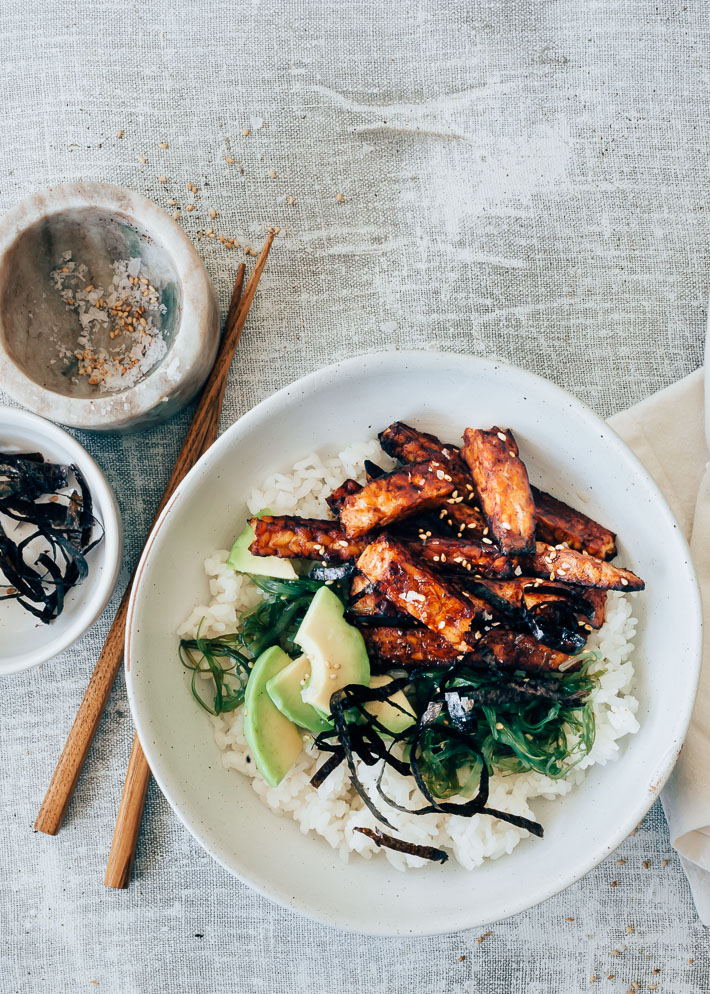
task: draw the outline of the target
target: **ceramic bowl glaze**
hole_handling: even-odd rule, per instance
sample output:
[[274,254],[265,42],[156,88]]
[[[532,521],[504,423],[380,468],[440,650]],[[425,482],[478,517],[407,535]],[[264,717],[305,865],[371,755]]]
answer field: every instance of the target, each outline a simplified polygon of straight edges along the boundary
[[[194,396],[207,376],[215,357],[219,333],[218,308],[208,276],[193,246],[177,224],[153,203],[132,191],[101,183],[77,183],[49,188],[28,198],[0,219],[0,383],[21,405],[63,424],[94,430],[131,430],[148,427],[171,416]],[[60,296],[50,274],[61,268],[65,253],[71,253],[74,263],[87,265],[91,285],[109,287],[115,262],[140,258],[141,270],[159,295],[160,311],[155,323],[166,346],[163,356],[143,369],[137,382],[111,393],[79,374],[76,353],[82,331],[77,316]]]
[[[430,934],[480,926],[524,910],[571,884],[616,848],[653,804],[678,755],[689,721],[698,678],[700,654],[700,599],[687,545],[661,493],[633,454],[606,424],[565,390],[522,370],[470,357],[428,353],[383,353],[354,359],[301,379],[258,406],[228,430],[189,473],[157,523],[140,564],[129,610],[126,659],[129,698],[139,737],[157,781],[180,818],[209,853],[234,874],[277,902],[331,925],[382,935]],[[634,695],[639,699],[640,732],[623,742],[618,761],[590,769],[584,784],[555,802],[535,801],[534,809],[545,829],[544,840],[527,838],[510,854],[468,873],[454,861],[400,874],[381,858],[345,862],[322,840],[303,835],[297,824],[266,809],[245,778],[223,768],[208,718],[189,694],[189,675],[178,661],[176,627],[209,594],[201,563],[213,549],[228,548],[245,521],[247,492],[271,473],[286,469],[313,449],[337,451],[351,441],[367,439],[397,418],[454,441],[466,426],[506,425],[513,428],[533,483],[576,506],[584,494],[584,510],[619,534],[620,561],[645,579],[648,588],[633,601],[637,618]]]

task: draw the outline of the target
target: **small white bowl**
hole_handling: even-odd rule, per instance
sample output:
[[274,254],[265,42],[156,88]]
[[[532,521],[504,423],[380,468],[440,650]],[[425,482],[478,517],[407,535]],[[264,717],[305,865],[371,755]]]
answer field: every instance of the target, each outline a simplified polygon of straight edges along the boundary
[[[309,375],[264,401],[225,432],[180,484],[153,531],[139,565],[128,612],[126,658],[128,696],[138,735],[154,776],[174,810],[204,848],[226,868],[269,898],[330,925],[378,935],[425,935],[481,926],[527,909],[574,882],[617,847],[654,803],[677,758],[690,718],[700,667],[701,625],[699,593],[687,544],[657,485],[617,435],[582,403],[555,385],[521,369],[464,355],[408,352],[362,356]],[[638,622],[633,693],[639,701],[640,732],[624,741],[618,761],[592,767],[583,784],[555,802],[535,801],[533,808],[545,827],[545,839],[526,839],[510,854],[468,873],[454,861],[400,874],[382,857],[345,862],[321,839],[305,836],[295,821],[277,816],[263,804],[245,778],[223,767],[209,719],[190,695],[189,675],[178,660],[176,629],[209,592],[202,560],[215,549],[228,548],[243,524],[248,493],[271,473],[282,471],[312,450],[336,451],[352,441],[366,439],[397,418],[453,441],[467,425],[512,425],[534,483],[578,507],[619,533],[620,561],[644,578],[648,587],[633,600]]]
[[37,415],[16,408],[0,407],[0,451],[15,452],[41,452],[48,462],[77,465],[85,477],[93,499],[95,516],[104,528],[104,539],[88,554],[89,574],[85,581],[68,592],[63,613],[54,621],[46,625],[26,611],[14,600],[0,601],[0,675],[27,669],[52,658],[72,645],[93,625],[105,607],[113,591],[120,571],[122,548],[122,522],[114,495],[102,471],[83,447],[64,430]]
[[[0,219],[0,384],[23,407],[66,425],[93,430],[136,430],[167,420],[192,399],[206,379],[215,358],[219,337],[219,316],[215,294],[203,264],[188,237],[162,209],[136,192],[108,184],[78,182],[49,188],[29,196]],[[163,312],[152,315],[167,349],[133,384],[128,376],[125,389],[109,392],[80,373],[76,350],[87,348],[78,316],[63,300],[50,274],[63,266],[68,251],[72,262],[88,266],[87,280],[98,289],[108,289],[114,276],[113,263],[134,258],[141,259],[141,272],[157,290]],[[118,320],[114,317],[106,322],[96,345],[106,352],[108,366],[113,369],[113,358],[122,358],[134,343],[121,332],[115,345],[108,335]]]

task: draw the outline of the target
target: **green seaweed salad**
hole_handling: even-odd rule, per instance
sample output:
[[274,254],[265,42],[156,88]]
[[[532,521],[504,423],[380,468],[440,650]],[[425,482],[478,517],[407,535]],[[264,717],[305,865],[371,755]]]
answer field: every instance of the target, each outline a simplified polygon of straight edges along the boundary
[[[327,758],[311,781],[316,789],[341,762],[348,763],[352,785],[381,824],[391,827],[382,807],[400,807],[385,794],[381,777],[386,765],[415,780],[426,802],[413,813],[445,812],[469,816],[479,813],[488,813],[542,836],[542,827],[534,821],[488,807],[488,784],[491,773],[509,774],[533,771],[557,780],[588,754],[594,742],[595,724],[590,698],[602,671],[589,672],[597,654],[588,650],[578,657],[575,669],[534,675],[464,665],[464,660],[446,668],[418,666],[407,671],[371,660],[372,672],[393,678],[383,686],[348,685],[331,695],[331,726],[313,738]],[[348,612],[350,576],[327,580],[314,578],[315,568],[310,576],[291,580],[251,575],[250,580],[259,587],[263,598],[257,607],[242,616],[237,632],[212,638],[183,639],[180,644],[180,660],[192,673],[192,693],[199,704],[213,716],[230,712],[242,705],[253,662],[269,647],[278,646],[293,659],[301,652],[294,638],[317,591],[326,584],[340,599]],[[402,690],[416,719],[397,733],[382,724],[371,704],[387,700],[396,711],[404,710],[395,697]],[[357,775],[355,756],[369,765],[382,763],[376,802],[365,790]],[[421,854],[418,847],[396,840],[400,849]],[[440,849],[426,857],[443,861],[447,855]],[[382,845],[391,838],[377,831]]]

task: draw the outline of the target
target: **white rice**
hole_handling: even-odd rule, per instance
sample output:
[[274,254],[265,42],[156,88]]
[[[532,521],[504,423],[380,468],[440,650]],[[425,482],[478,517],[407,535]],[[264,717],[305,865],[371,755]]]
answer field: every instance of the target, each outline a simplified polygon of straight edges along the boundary
[[[290,772],[276,788],[269,787],[258,774],[244,737],[242,708],[230,714],[211,719],[224,766],[250,778],[253,789],[273,812],[294,818],[304,833],[314,832],[326,840],[346,861],[353,852],[367,858],[382,853],[395,867],[402,870],[427,864],[422,858],[378,848],[369,838],[353,830],[356,826],[375,827],[377,823],[350,785],[346,763],[341,764],[316,791],[308,782],[324,758],[304,734],[304,751]],[[491,776],[489,806],[535,820],[529,802],[537,798],[551,799],[567,794],[584,779],[587,768],[616,759],[620,752],[619,739],[638,731],[637,701],[629,692],[635,675],[631,658],[636,627],[631,598],[636,595],[610,592],[607,598],[606,621],[600,630],[591,634],[587,645],[601,656],[590,671],[604,671],[593,699],[597,735],[591,752],[565,778],[555,781],[536,773]],[[252,514],[267,507],[274,513],[330,517],[324,498],[348,476],[364,481],[364,460],[368,458],[388,467],[392,464],[374,441],[349,446],[332,459],[313,453],[297,462],[290,473],[274,474],[252,492],[247,503]],[[404,813],[388,806],[385,812],[397,835],[408,841],[448,849],[463,867],[471,870],[488,858],[497,858],[512,851],[528,832],[484,814],[471,818],[433,814],[420,816]],[[241,614],[258,603],[261,594],[251,581],[226,566],[227,550],[216,551],[204,562],[212,600],[195,608],[178,633],[180,637],[194,637],[201,622],[201,634],[207,637],[233,631]],[[382,783],[385,792],[405,807],[418,807],[425,801],[412,781],[387,768]],[[365,786],[373,788],[380,766],[369,767],[358,761],[358,775]]]

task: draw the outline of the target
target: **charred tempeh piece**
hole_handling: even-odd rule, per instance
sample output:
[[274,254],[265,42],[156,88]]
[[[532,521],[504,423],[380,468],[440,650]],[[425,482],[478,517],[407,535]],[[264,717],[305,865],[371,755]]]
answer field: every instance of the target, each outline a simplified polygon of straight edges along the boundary
[[599,593],[605,599],[605,593],[592,588],[576,587],[562,583],[545,582],[539,578],[519,576],[512,579],[478,578],[469,581],[478,592],[489,591],[494,605],[500,600],[516,610],[532,609],[544,603],[559,602],[567,602],[584,621],[597,610]]
[[538,541],[554,545],[564,543],[575,550],[588,552],[592,556],[606,560],[614,558],[617,552],[614,533],[579,511],[533,486],[531,489],[535,505],[536,525],[536,536]]
[[554,671],[564,664],[569,664],[570,656],[546,647],[527,634],[495,628],[482,637],[475,645],[475,649],[470,648],[463,654],[435,632],[424,629],[407,630],[397,627],[378,627],[362,631],[369,652],[373,658],[383,665],[400,667],[404,669],[447,668],[459,660],[475,668],[485,664],[498,668],[532,671]]
[[340,511],[341,526],[350,538],[362,536],[373,529],[385,526],[440,505],[443,499],[455,489],[446,463],[434,460],[402,467],[365,485],[360,491],[345,498]]
[[372,582],[400,609],[437,632],[461,651],[467,651],[466,640],[473,620],[479,612],[476,604],[440,578],[428,567],[418,562],[405,546],[383,535],[365,549],[358,561],[358,569]]
[[482,637],[477,644],[477,652],[488,658],[489,664],[497,668],[542,671],[557,671],[577,668],[577,663],[571,664],[573,657],[544,645],[528,634],[495,628]]
[[385,623],[389,625],[402,625],[407,626],[413,624],[410,616],[399,611],[394,604],[365,577],[357,572],[351,583],[348,612],[354,620],[366,622],[370,624]]
[[363,464],[365,469],[367,482],[374,480],[386,475],[386,470],[368,459],[365,459]]
[[584,601],[589,605],[589,610],[580,615],[581,620],[589,625],[594,629],[600,629],[604,623],[605,619],[605,614],[607,591],[602,589],[592,588],[582,588],[581,591]]
[[426,628],[408,629],[392,626],[361,629],[368,651],[372,657],[387,665],[395,665],[407,669],[434,667],[448,667],[461,658],[461,653],[449,642],[437,633]]
[[472,504],[461,502],[458,497],[451,497],[446,500],[438,512],[439,521],[453,530],[459,537],[468,539],[473,538],[480,540],[486,537],[486,544],[492,543],[489,534],[489,529],[479,508]]
[[511,430],[494,427],[489,430],[466,428],[464,434],[464,444],[461,451],[464,459],[469,467],[480,505],[493,535],[504,552],[510,554],[533,551],[535,540],[535,523],[534,506],[525,465],[520,458],[518,448]]
[[[580,621],[595,629],[600,628],[604,621],[607,590],[568,584],[559,584],[521,577],[517,582],[524,581],[527,585],[524,590],[523,601],[525,608],[530,610],[552,601],[566,601],[571,603]],[[495,581],[485,581],[491,586]]]
[[334,514],[338,515],[346,497],[359,492],[363,486],[353,479],[347,479],[327,497],[325,498],[329,508]]
[[[572,548],[589,553],[603,559],[612,559],[616,553],[615,538],[613,533],[587,516],[535,487],[531,487],[535,509],[538,541],[546,542],[553,545],[565,542]],[[401,422],[395,422],[382,432],[379,437],[382,447],[388,454],[405,462],[415,462],[442,456],[450,461],[456,481],[462,483],[464,492],[470,479],[468,468],[463,461],[458,447],[444,444],[435,436],[417,430]],[[462,526],[469,530],[483,534],[482,529],[485,525],[477,508],[469,508],[468,504],[460,504],[449,511],[447,523],[458,532]],[[458,473],[462,473],[465,479],[460,482],[457,478]]]
[[518,561],[525,573],[581,586],[630,591],[645,589],[645,583],[631,571],[572,549],[560,549],[537,542],[535,553],[518,557]]
[[398,420],[379,433],[378,438],[383,449],[390,456],[406,463],[414,463],[434,459],[443,459],[449,462],[454,475],[468,478],[468,470],[460,455],[457,446],[443,444],[436,436],[417,430]]
[[479,542],[455,538],[431,536],[412,547],[415,553],[425,561],[432,564],[439,570],[454,571],[463,571],[493,578],[512,577],[514,564],[495,545],[486,545]]
[[253,518],[248,522],[256,534],[249,551],[256,556],[277,556],[283,558],[301,558],[322,560],[328,562],[344,562],[355,558],[362,552],[365,542],[349,539],[342,530],[338,522],[289,516],[275,516],[265,515],[260,518]]

